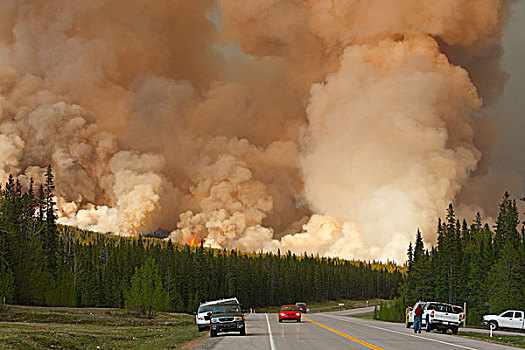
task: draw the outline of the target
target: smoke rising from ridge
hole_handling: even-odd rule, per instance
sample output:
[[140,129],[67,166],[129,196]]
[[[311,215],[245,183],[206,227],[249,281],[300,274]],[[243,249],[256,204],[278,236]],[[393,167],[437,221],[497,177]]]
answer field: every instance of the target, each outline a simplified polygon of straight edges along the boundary
[[89,2],[57,0],[45,1],[4,1],[0,15],[0,179],[3,183],[11,173],[26,185],[31,177],[41,181],[47,164],[52,164],[55,175],[60,222],[98,231],[132,235],[162,228],[171,230],[171,239],[187,243],[193,236],[211,246],[251,251],[280,249],[342,257],[404,261],[406,247],[419,226],[430,243],[435,222],[449,203],[460,197],[470,204],[458,207],[466,213],[484,209],[483,197],[476,208],[469,203],[470,184],[491,181],[486,176],[492,144],[484,136],[489,127],[478,114],[482,107],[499,99],[506,76],[499,65],[502,37],[510,1],[388,1],[262,0],[130,1],[110,0]]

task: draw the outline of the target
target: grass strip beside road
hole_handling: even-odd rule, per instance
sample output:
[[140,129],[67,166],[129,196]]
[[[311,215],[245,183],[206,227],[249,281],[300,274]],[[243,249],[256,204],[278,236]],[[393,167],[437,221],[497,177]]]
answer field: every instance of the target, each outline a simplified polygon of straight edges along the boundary
[[348,315],[344,315],[345,317],[349,317],[361,319],[374,320],[374,312],[367,312],[369,313],[364,313]]
[[185,344],[201,337],[191,315],[164,313],[158,315],[153,319],[139,319],[129,316],[123,310],[115,309],[71,309],[19,308],[15,307],[0,311],[0,349],[47,349],[52,348],[75,349],[166,349],[183,348]]
[[525,349],[525,337],[521,336],[498,336],[494,335],[492,338],[486,334],[473,333],[467,332],[462,332],[460,331],[458,336],[474,339],[493,343],[510,346],[518,348],[522,348]]
[[384,350],[384,349],[372,344],[362,340],[354,337],[350,335],[324,325],[309,319],[303,316],[302,319],[312,323],[322,328],[341,336],[350,340],[358,343],[370,349],[377,350]]

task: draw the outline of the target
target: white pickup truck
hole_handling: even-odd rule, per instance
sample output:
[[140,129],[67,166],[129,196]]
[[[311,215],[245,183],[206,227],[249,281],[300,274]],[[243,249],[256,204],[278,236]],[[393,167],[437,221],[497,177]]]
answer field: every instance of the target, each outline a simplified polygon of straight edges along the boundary
[[487,326],[493,329],[502,328],[508,328],[524,330],[525,328],[525,323],[524,312],[519,310],[508,310],[499,315],[487,315],[483,316],[482,321],[482,326]]
[[453,334],[457,334],[462,320],[463,311],[461,307],[456,307],[447,303],[435,302],[428,302],[424,308],[423,318],[426,324],[426,331],[429,332],[434,329],[439,329],[445,334],[449,328]]

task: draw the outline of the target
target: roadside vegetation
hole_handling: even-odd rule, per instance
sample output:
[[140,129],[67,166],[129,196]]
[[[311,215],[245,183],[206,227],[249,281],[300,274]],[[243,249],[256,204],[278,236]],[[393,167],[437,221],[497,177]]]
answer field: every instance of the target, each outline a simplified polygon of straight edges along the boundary
[[363,319],[373,320],[374,318],[374,312],[369,312],[365,313],[361,313],[352,315],[347,315],[347,317],[349,317]]
[[0,311],[0,348],[5,349],[48,349],[52,348],[73,349],[165,349],[182,348],[184,344],[204,336],[197,331],[192,316],[186,314],[160,313],[151,319],[134,317],[124,310],[116,309],[27,307],[21,306],[7,306]]
[[428,250],[424,248],[421,232],[417,232],[415,245],[410,244],[408,248],[408,268],[406,277],[399,290],[400,296],[395,298],[389,303],[383,303],[377,308],[375,315],[376,319],[400,322],[405,322],[405,308],[414,305],[418,300],[433,301],[441,301],[461,306],[467,301],[467,325],[480,326],[482,315],[490,313],[498,314],[508,309],[525,310],[525,223],[520,222],[519,213],[516,202],[506,192],[499,206],[499,213],[493,230],[482,218],[479,212],[470,224],[465,220],[460,221],[456,216],[452,204],[448,207],[447,216],[444,222],[439,219],[437,225],[437,245]]
[[490,337],[489,335],[485,334],[470,333],[464,332],[459,332],[459,336],[466,337],[478,340],[504,345],[510,346],[518,348],[525,348],[525,337],[521,336],[496,336]]

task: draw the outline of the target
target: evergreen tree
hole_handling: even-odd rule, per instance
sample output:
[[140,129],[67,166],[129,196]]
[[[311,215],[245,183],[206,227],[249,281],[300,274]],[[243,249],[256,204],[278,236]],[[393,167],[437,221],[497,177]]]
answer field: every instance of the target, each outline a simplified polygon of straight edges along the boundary
[[407,261],[408,267],[408,272],[409,274],[412,270],[413,260],[413,251],[412,242],[409,242],[409,247],[407,251],[407,255],[408,259]]
[[500,255],[501,251],[507,242],[509,242],[513,245],[518,245],[521,241],[518,230],[519,220],[519,214],[516,203],[515,201],[510,199],[510,194],[505,191],[500,207],[498,218],[496,222],[496,228],[494,242],[494,252],[497,259]]
[[496,224],[496,228],[494,242],[495,264],[491,269],[490,278],[491,285],[490,304],[492,309],[499,310],[503,310],[509,308],[522,308],[525,304],[523,300],[524,295],[523,284],[525,281],[525,261],[522,249],[522,239],[518,231],[519,219],[519,214],[515,200],[510,200],[510,194],[506,191],[500,206],[500,210]]
[[166,310],[167,293],[162,286],[162,281],[159,268],[154,258],[149,256],[142,267],[136,268],[135,273],[131,280],[131,287],[127,294],[126,303],[126,307],[130,308],[135,310],[137,317],[144,313],[146,314],[148,318],[152,318],[155,311]]
[[519,253],[517,248],[513,246],[511,242],[507,242],[504,246],[496,263],[491,270],[490,274],[491,282],[490,296],[489,300],[491,309],[501,311],[508,309],[521,309],[525,306],[523,289],[524,277],[523,260]]
[[46,265],[49,271],[52,272],[56,269],[56,263],[58,246],[57,237],[57,227],[55,223],[56,217],[55,210],[54,193],[55,187],[53,181],[53,173],[49,164],[45,175],[46,181],[44,189],[44,196],[45,224],[43,232],[43,247],[46,258]]
[[10,268],[4,263],[0,261],[0,305],[3,305],[5,303],[13,303],[14,299],[14,290],[15,286],[14,281],[14,275]]

